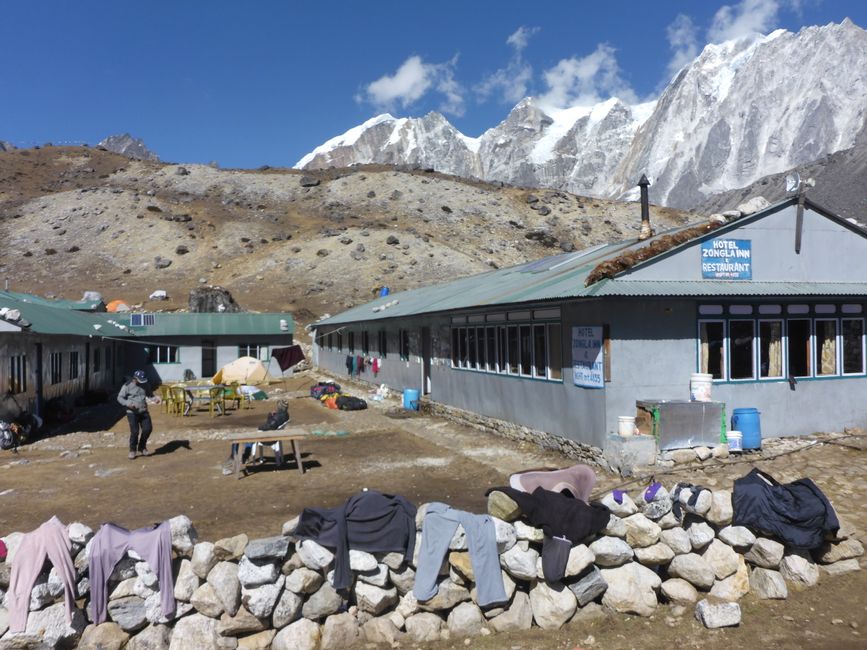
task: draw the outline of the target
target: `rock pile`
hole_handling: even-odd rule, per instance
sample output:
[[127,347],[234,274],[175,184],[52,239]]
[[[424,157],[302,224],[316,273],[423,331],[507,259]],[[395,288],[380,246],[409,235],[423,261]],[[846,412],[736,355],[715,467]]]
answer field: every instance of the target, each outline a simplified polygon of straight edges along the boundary
[[[693,610],[697,619],[710,628],[740,624],[739,599],[751,591],[760,598],[787,599],[788,590],[809,587],[819,580],[820,568],[829,574],[858,570],[863,548],[844,523],[837,538],[808,555],[732,523],[731,492],[703,490],[690,506],[690,489],[680,491],[681,521],[672,513],[673,498],[661,487],[650,502],[624,495],[619,503],[610,493],[602,500],[613,512],[602,533],[571,548],[563,583],[549,584],[544,580],[541,557],[543,532],[521,521],[519,507],[503,493],[491,492],[487,507],[495,522],[497,543],[508,602],[482,610],[478,605],[472,564],[465,532],[458,527],[442,566],[437,595],[421,603],[412,594],[417,560],[397,553],[374,554],[353,550],[349,554],[354,583],[345,595],[332,588],[334,553],[314,542],[293,537],[298,518],[285,522],[281,536],[250,540],[243,534],[213,542],[199,541],[191,521],[184,515],[171,520],[176,611],[170,621],[162,617],[158,578],[147,564],[129,555],[120,561],[109,580],[108,623],[89,625],[88,543],[94,532],[81,522],[69,525],[79,600],[70,625],[66,623],[62,584],[54,569],[41,575],[33,589],[26,632],[15,635],[8,631],[8,611],[0,607],[0,647],[108,647],[192,649],[269,648],[278,650],[346,648],[362,644],[393,644],[401,639],[417,643],[531,628],[557,629],[572,619],[597,614],[601,607],[614,612],[650,616],[662,602]],[[0,591],[9,588],[10,567],[23,534],[14,532],[3,538],[10,552],[6,563],[0,563]],[[418,510],[418,550],[426,505]]]

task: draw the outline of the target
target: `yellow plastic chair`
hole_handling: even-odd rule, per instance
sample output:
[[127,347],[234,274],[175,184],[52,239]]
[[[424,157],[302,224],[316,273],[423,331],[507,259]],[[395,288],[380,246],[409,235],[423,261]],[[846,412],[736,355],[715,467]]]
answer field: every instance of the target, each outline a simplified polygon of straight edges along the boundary
[[168,414],[173,414],[175,409],[175,404],[171,394],[170,387],[166,385],[162,385],[159,387],[160,391],[160,396],[163,407],[163,411]]
[[181,386],[171,386],[170,391],[171,397],[174,404],[175,414],[183,416],[188,414],[191,407],[191,403],[188,397],[185,387]]
[[219,415],[224,414],[225,410],[224,388],[221,386],[215,386],[208,389],[209,399],[209,411],[212,418],[215,414],[215,409],[217,409]]
[[243,399],[243,395],[240,391],[238,382],[233,382],[224,388],[224,404],[233,403],[233,407],[237,410],[240,409]]

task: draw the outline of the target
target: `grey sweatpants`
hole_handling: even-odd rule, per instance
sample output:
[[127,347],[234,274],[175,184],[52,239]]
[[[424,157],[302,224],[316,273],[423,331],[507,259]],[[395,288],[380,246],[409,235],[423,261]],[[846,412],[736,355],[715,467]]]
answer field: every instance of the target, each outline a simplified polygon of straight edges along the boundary
[[458,526],[462,525],[465,531],[478,594],[478,604],[483,607],[496,603],[502,603],[508,600],[503,583],[497,548],[494,522],[489,515],[478,515],[455,509],[443,503],[433,502],[428,505],[423,523],[421,544],[413,594],[418,601],[426,601],[438,594],[437,577],[450,542]]

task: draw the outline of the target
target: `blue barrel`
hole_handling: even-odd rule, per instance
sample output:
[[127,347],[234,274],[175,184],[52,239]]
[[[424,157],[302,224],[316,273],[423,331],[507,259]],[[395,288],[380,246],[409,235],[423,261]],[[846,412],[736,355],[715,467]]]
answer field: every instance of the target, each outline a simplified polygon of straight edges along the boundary
[[419,389],[413,389],[405,388],[403,392],[403,408],[409,410],[419,410]]
[[380,290],[379,295],[380,297],[384,297],[389,295],[390,291],[388,287],[387,286],[383,286]]
[[738,408],[733,410],[732,421],[732,430],[742,431],[742,447],[744,450],[751,449],[761,449],[762,441],[760,419],[760,412],[755,408]]

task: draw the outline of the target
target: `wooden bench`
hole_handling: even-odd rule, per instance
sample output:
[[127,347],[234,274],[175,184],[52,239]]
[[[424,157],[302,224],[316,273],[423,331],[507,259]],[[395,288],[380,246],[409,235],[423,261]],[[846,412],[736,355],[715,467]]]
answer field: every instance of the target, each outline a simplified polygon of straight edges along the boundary
[[236,479],[240,479],[243,451],[242,445],[254,443],[265,445],[277,443],[281,444],[280,451],[276,452],[275,458],[279,466],[283,464],[282,443],[286,442],[291,443],[292,451],[301,474],[305,473],[301,456],[299,440],[311,438],[311,434],[299,428],[288,428],[271,432],[258,432],[254,434],[239,433],[226,436],[225,440],[238,445],[234,458],[234,472]]

